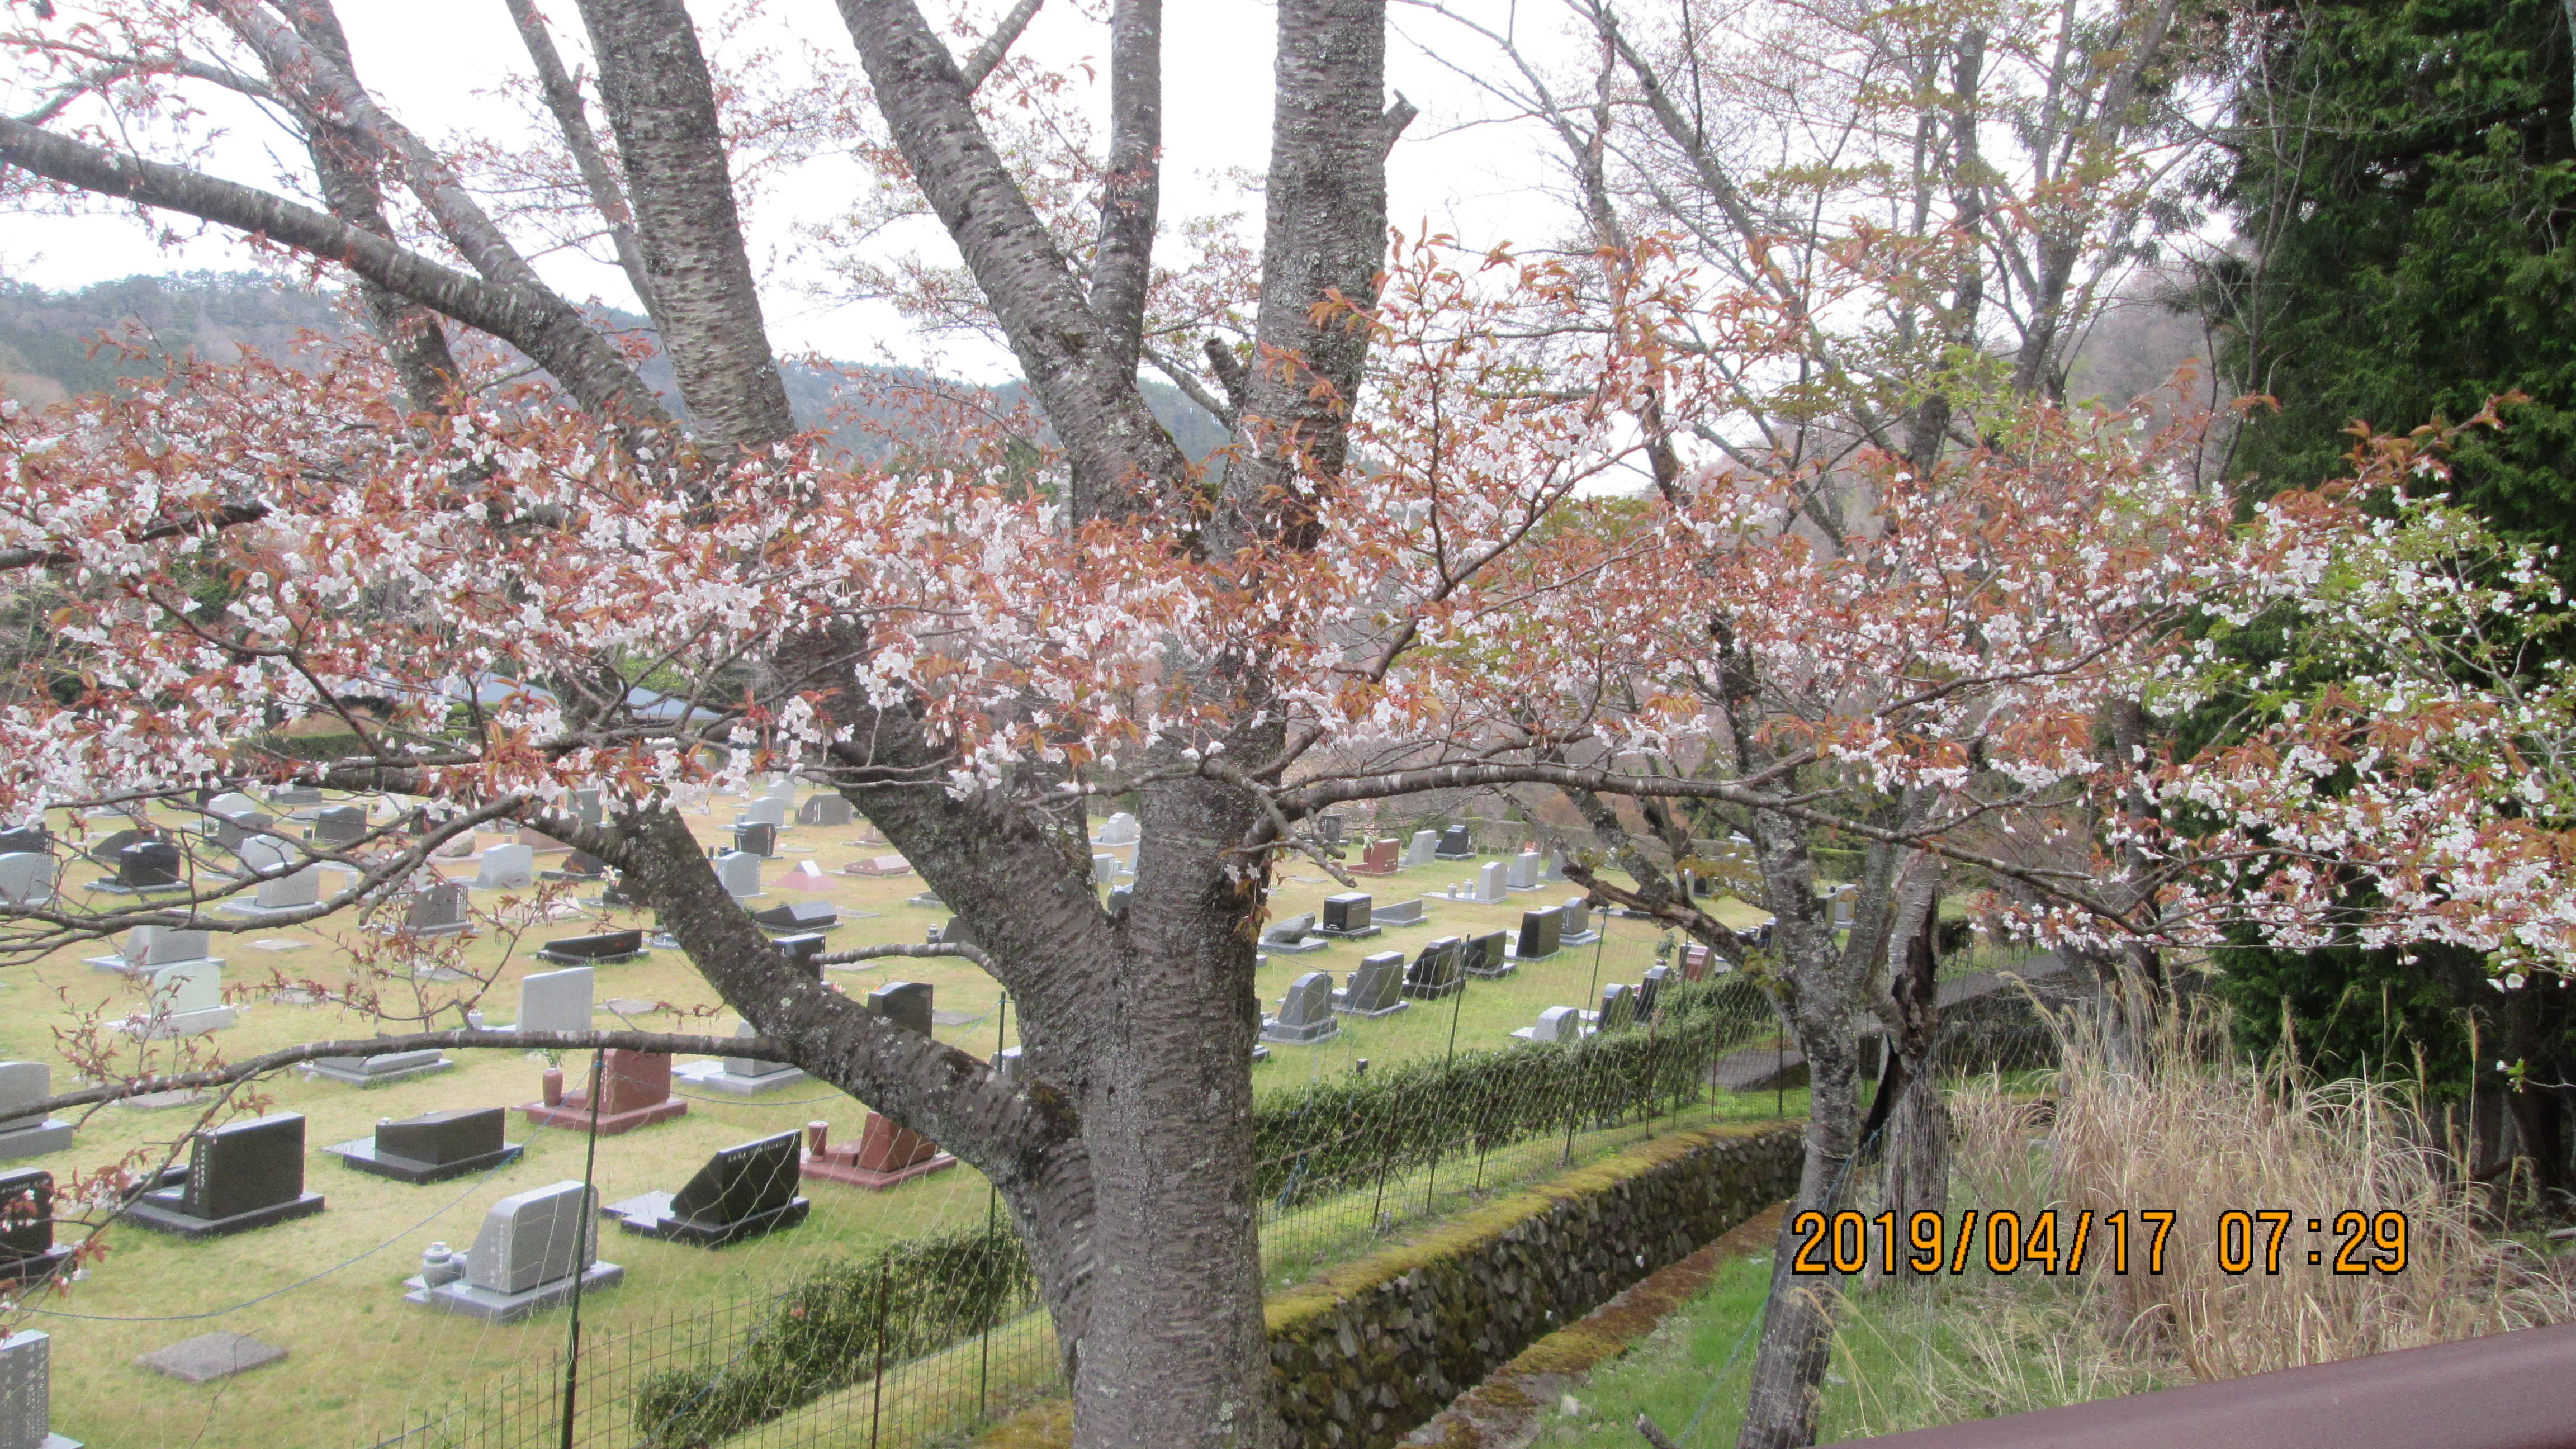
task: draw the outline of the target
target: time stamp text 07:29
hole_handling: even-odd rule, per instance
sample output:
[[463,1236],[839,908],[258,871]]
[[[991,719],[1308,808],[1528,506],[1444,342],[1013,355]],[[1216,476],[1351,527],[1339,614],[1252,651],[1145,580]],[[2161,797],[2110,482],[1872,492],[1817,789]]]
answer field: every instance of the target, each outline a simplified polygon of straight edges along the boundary
[[2032,1212],[1964,1210],[1955,1221],[1927,1209],[1902,1220],[1891,1210],[1868,1217],[1857,1211],[1796,1213],[1790,1224],[1798,1244],[1790,1268],[1798,1274],[1859,1273],[1876,1261],[1880,1273],[1961,1274],[1975,1265],[1993,1273],[2081,1273],[2089,1260],[2115,1274],[2163,1274],[2169,1251],[2208,1252],[2221,1272],[2279,1274],[2286,1259],[2343,1274],[2399,1274],[2408,1264],[2408,1222],[2403,1212],[2345,1210],[2327,1218],[2278,1209],[2222,1211],[2203,1237],[2186,1224],[2178,1237],[2175,1210],[2066,1211],[2051,1208]]

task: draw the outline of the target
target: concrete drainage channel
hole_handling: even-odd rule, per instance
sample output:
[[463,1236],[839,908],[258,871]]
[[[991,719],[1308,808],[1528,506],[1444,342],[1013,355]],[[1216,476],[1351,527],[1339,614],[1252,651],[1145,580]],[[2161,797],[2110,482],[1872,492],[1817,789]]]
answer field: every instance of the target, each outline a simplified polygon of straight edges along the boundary
[[1773,1205],[1682,1260],[1659,1269],[1576,1322],[1529,1347],[1403,1440],[1402,1444],[1452,1449],[1526,1449],[1569,1392],[1580,1388],[1590,1370],[1621,1355],[1660,1326],[1669,1315],[1698,1298],[1724,1263],[1771,1250],[1784,1205]]

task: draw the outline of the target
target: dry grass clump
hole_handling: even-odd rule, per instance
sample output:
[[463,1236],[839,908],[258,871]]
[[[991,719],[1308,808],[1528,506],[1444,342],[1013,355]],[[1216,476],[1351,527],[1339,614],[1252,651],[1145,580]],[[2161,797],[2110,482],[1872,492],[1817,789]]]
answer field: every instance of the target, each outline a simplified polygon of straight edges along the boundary
[[[1992,1358],[1977,1340],[2040,1326],[2015,1323],[2031,1309],[2059,1322],[2044,1364],[2018,1363],[2078,1399],[2132,1374],[2217,1379],[2576,1319],[2576,1280],[2518,1243],[2479,1232],[2474,1197],[2448,1158],[2428,1145],[2407,1084],[2314,1080],[2290,1067],[2251,1062],[2232,1050],[2221,1028],[2185,1013],[2150,1032],[2132,1052],[2114,1053],[2085,1019],[2061,1021],[2062,1063],[2044,1108],[2011,1099],[1993,1079],[1954,1094],[1958,1170],[1966,1201],[1994,1207],[2058,1208],[2061,1219],[2153,1208],[2176,1212],[2160,1276],[2143,1273],[2143,1240],[2133,1228],[2130,1273],[2114,1276],[2101,1243],[2089,1254],[2085,1277],[1959,1335],[1966,1360]],[[2335,1273],[2337,1217],[2345,1211],[2405,1213],[2407,1261],[2402,1272]],[[2222,1213],[2288,1210],[2277,1274],[2263,1271],[2268,1226],[2255,1224],[2253,1270],[2231,1275],[2219,1266]],[[1996,1279],[1997,1288],[2027,1298],[2038,1283]]]

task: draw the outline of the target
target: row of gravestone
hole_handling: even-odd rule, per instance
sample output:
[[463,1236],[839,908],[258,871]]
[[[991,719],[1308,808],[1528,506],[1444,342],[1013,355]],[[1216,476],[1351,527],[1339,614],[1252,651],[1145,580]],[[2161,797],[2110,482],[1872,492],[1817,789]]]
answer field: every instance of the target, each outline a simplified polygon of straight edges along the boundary
[[[715,1247],[802,1221],[808,1203],[795,1192],[805,1177],[879,1190],[955,1163],[934,1145],[871,1112],[854,1143],[834,1144],[824,1122],[718,1152],[677,1192],[651,1193],[595,1209],[631,1233]],[[479,1317],[514,1320],[568,1293],[576,1275],[593,1284],[613,1283],[623,1270],[596,1262],[594,1198],[575,1181],[506,1196],[489,1210],[473,1247],[459,1255],[433,1243],[407,1296],[411,1301]],[[325,1198],[306,1188],[305,1118],[290,1112],[202,1129],[190,1138],[188,1164],[130,1187],[120,1208],[124,1221],[194,1241],[248,1231],[321,1213]],[[522,1147],[504,1140],[508,1109],[495,1107],[435,1112],[401,1122],[381,1121],[372,1136],[325,1148],[352,1169],[416,1185],[495,1171],[519,1159]],[[613,1050],[600,1054],[601,1073],[584,1093],[562,1091],[559,1070],[547,1069],[542,1101],[518,1108],[531,1124],[615,1135],[686,1113],[686,1102],[671,1101],[669,1056]],[[0,1280],[40,1281],[62,1269],[72,1250],[55,1244],[54,1179],[40,1168],[0,1172]],[[39,1063],[0,1064],[0,1146],[23,1155],[59,1150],[70,1143],[66,1124],[8,1113],[45,1097],[49,1072]],[[519,1031],[588,1030],[591,971],[578,968],[533,975],[522,983]],[[893,982],[870,995],[868,1005],[896,1027],[928,1035],[933,1023],[930,985]],[[723,1058],[682,1079],[761,1090],[803,1078],[798,1069],[758,1060]]]
[[[1277,1014],[1263,1017],[1262,1041],[1305,1046],[1337,1037],[1341,1016],[1383,1017],[1405,1010],[1409,999],[1437,1000],[1463,990],[1468,979],[1499,979],[1513,974],[1521,964],[1549,959],[1568,945],[1588,944],[1600,938],[1590,923],[1587,899],[1577,895],[1556,908],[1525,912],[1518,933],[1495,931],[1468,937],[1444,936],[1427,943],[1409,963],[1401,951],[1371,954],[1336,988],[1327,972],[1308,972],[1293,980]],[[1273,950],[1304,949],[1308,931],[1320,931],[1310,916],[1300,916],[1266,931],[1263,942]],[[1346,928],[1354,919],[1365,929],[1371,920],[1367,896],[1353,895],[1328,899],[1328,924],[1335,900],[1344,903],[1339,919]],[[1278,945],[1271,934],[1302,938],[1295,949]]]

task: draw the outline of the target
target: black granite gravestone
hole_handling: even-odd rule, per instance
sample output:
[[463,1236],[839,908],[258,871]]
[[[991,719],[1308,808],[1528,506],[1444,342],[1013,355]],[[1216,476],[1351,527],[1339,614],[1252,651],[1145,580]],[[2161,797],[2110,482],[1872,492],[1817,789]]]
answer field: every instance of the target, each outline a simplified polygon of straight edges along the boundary
[[771,942],[786,958],[791,965],[812,979],[821,980],[822,968],[815,959],[825,952],[826,938],[818,932],[774,937]]
[[817,932],[837,926],[837,907],[828,901],[798,901],[750,913],[752,920],[766,930],[799,933]]
[[49,1171],[29,1168],[0,1173],[0,1281],[30,1281],[48,1278],[75,1252],[71,1246],[54,1246],[54,1179]]
[[119,852],[117,885],[128,890],[144,890],[173,887],[179,883],[182,860],[181,853],[175,844],[154,840],[129,845]]
[[698,1246],[717,1247],[795,1225],[806,1217],[811,1204],[799,1195],[801,1132],[791,1131],[717,1151],[677,1193],[650,1193],[601,1208],[602,1215],[616,1217],[625,1232]]
[[1509,933],[1497,931],[1471,937],[1468,942],[1461,969],[1468,976],[1490,979],[1510,975],[1518,968],[1508,955]]
[[893,982],[868,994],[867,1006],[897,1026],[928,1037],[932,1033],[933,987],[927,983]]
[[1557,907],[1544,910],[1523,912],[1514,956],[1521,961],[1537,961],[1553,956],[1560,948],[1561,911]]
[[41,825],[0,831],[0,854],[15,853],[50,853],[52,846],[51,831]]
[[1373,898],[1370,894],[1353,892],[1333,895],[1324,900],[1321,924],[1317,928],[1317,934],[1347,939],[1359,939],[1379,934],[1371,922]]
[[380,1122],[372,1138],[326,1147],[352,1169],[417,1185],[434,1183],[491,1169],[518,1160],[524,1148],[504,1141],[506,1108],[444,1110],[405,1120]]
[[646,954],[641,930],[623,930],[550,941],[534,953],[541,960],[568,966],[588,966],[628,961]]
[[140,1226],[195,1239],[248,1230],[319,1213],[325,1205],[321,1195],[303,1191],[305,1120],[301,1114],[283,1113],[200,1131],[194,1136],[186,1184],[145,1193],[127,1206],[126,1217]]
[[815,827],[834,828],[844,827],[852,823],[853,817],[852,807],[846,798],[836,793],[821,793],[806,799],[799,810],[797,818],[800,825]]
[[775,858],[776,852],[777,826],[764,822],[751,822],[734,827],[734,849],[763,858]]
[[1454,825],[1443,828],[1435,852],[1436,858],[1448,860],[1472,859],[1475,854],[1472,832],[1466,825]]

